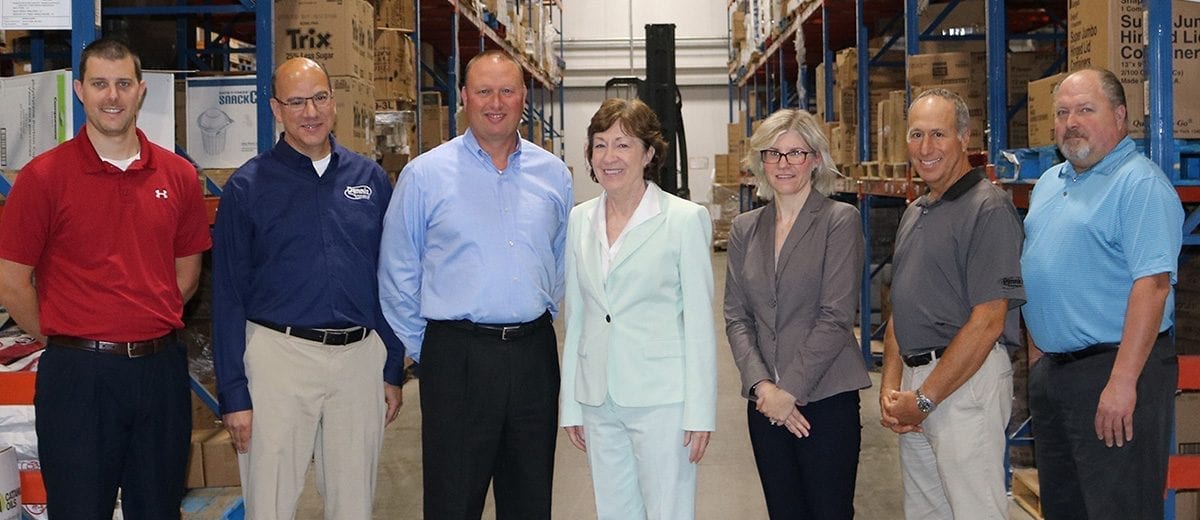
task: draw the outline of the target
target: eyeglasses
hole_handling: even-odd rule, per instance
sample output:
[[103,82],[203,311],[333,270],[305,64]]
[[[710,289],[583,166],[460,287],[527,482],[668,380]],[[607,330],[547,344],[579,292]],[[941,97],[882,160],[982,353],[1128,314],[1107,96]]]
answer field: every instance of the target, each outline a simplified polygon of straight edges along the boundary
[[792,165],[802,165],[807,162],[809,155],[816,152],[801,150],[795,150],[785,153],[772,149],[760,150],[760,156],[763,163],[772,164],[776,164],[786,157],[786,163]]
[[330,104],[333,98],[332,93],[323,91],[308,97],[292,97],[285,100],[273,97],[277,102],[290,111],[295,112],[300,112],[306,107],[307,103],[311,100],[314,106],[319,109],[326,107]]

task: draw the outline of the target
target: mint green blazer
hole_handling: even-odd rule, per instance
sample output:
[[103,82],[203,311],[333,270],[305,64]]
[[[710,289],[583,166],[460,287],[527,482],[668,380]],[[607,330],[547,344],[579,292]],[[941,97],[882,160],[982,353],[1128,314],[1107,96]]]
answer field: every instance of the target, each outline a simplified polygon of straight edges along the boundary
[[581,405],[600,406],[608,395],[621,407],[640,407],[683,403],[683,431],[714,431],[717,380],[711,254],[711,219],[704,207],[668,194],[652,183],[647,186],[659,199],[661,212],[629,230],[608,274],[601,272],[602,239],[596,236],[594,217],[600,196],[574,207],[568,222],[566,268],[565,319],[566,338],[563,351],[560,420],[562,426],[582,425]]

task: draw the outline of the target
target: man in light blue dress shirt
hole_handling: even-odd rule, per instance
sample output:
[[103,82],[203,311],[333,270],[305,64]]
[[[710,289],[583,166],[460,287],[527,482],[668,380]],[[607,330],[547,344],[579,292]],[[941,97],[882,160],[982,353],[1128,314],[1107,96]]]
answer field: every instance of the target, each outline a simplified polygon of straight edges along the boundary
[[384,314],[414,360],[419,362],[423,445],[424,517],[428,520],[480,518],[489,484],[493,486],[498,519],[549,519],[557,417],[559,374],[556,337],[551,324],[564,294],[566,223],[573,200],[571,175],[561,160],[518,135],[526,94],[521,66],[501,51],[487,51],[468,62],[462,96],[470,130],[417,158],[402,171],[385,218],[379,270],[380,293]]
[[1138,151],[1128,135],[1124,88],[1110,71],[1088,69],[1073,73],[1060,84],[1054,96],[1057,145],[1068,162],[1047,169],[1036,184],[1025,223],[1026,237],[1021,264],[1028,298],[1023,313],[1031,338],[1030,359],[1037,359],[1029,374],[1029,399],[1035,437],[1044,518],[1138,519],[1161,518],[1178,368],[1172,332],[1174,313],[1173,291],[1182,239],[1183,212],[1179,197],[1161,170]]

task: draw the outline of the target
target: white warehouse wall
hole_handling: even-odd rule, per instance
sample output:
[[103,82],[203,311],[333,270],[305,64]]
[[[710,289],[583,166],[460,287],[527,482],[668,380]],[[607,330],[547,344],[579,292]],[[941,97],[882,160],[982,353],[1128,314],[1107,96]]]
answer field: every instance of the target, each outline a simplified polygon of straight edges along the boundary
[[571,0],[563,5],[563,29],[565,37],[564,110],[565,161],[574,171],[576,201],[581,202],[599,195],[600,187],[590,179],[583,153],[588,122],[605,97],[603,85],[608,79],[618,76],[645,77],[644,25],[656,23],[676,24],[676,81],[681,86],[684,126],[687,142],[692,200],[703,202],[710,199],[712,155],[727,152],[726,127],[729,117],[727,51],[728,41],[726,5],[723,0]]

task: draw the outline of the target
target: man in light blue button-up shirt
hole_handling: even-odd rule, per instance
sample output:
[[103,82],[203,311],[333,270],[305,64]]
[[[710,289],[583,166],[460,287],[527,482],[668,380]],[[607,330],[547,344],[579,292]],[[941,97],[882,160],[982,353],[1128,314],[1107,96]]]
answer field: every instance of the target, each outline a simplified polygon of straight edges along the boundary
[[549,519],[559,380],[557,345],[551,321],[558,311],[564,290],[566,222],[573,200],[571,176],[562,160],[520,137],[517,130],[526,100],[521,65],[503,52],[489,51],[469,61],[462,96],[469,125],[468,132],[416,158],[402,172],[385,218],[379,270],[380,295],[385,316],[403,342],[410,357],[420,362],[425,519],[479,518],[493,477],[498,518]]

